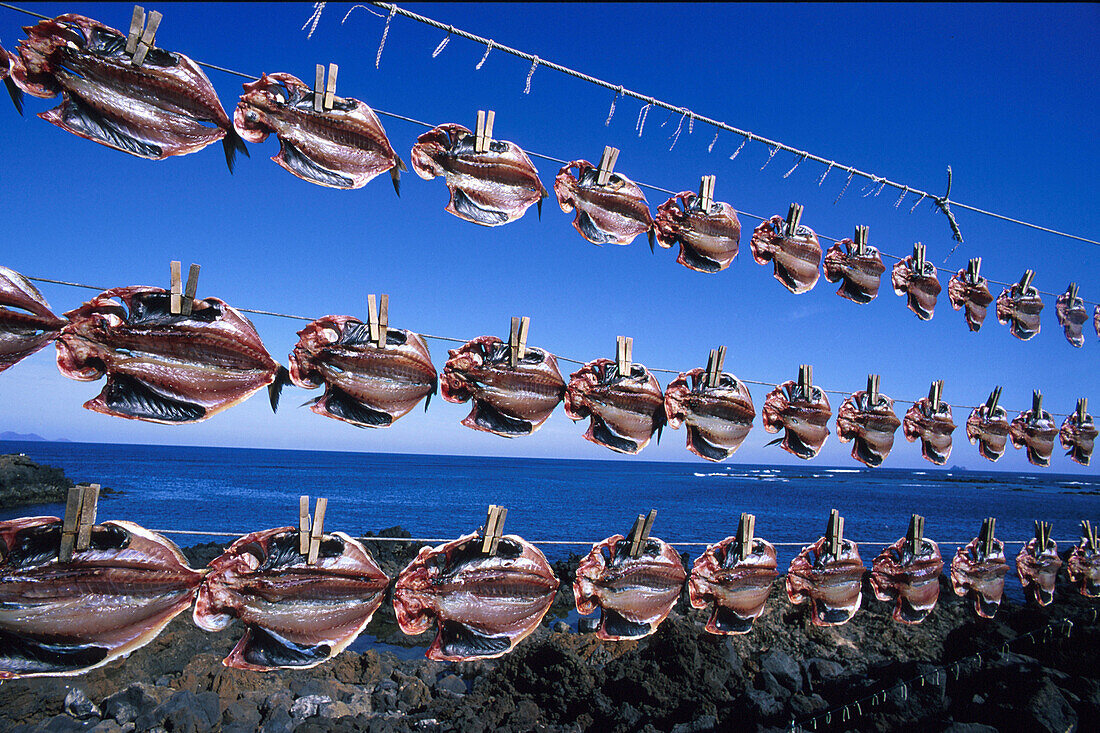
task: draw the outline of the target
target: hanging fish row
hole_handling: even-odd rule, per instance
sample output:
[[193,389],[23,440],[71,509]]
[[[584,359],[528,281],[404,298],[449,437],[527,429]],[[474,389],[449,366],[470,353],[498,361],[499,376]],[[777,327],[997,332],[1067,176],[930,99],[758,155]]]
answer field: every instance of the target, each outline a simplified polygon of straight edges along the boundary
[[[675,429],[686,426],[688,450],[712,462],[729,458],[745,440],[757,416],[747,385],[722,367],[724,352],[703,367],[680,373],[663,391],[649,369],[631,360],[630,340],[621,337],[616,359],[599,358],[586,363],[564,381],[553,353],[526,345],[526,330],[515,329],[507,342],[494,336],[480,336],[451,351],[442,372],[438,374],[423,337],[413,332],[347,316],[323,316],[302,329],[286,370],[269,355],[249,319],[219,298],[192,299],[157,287],[137,286],[109,289],[58,319],[32,283],[12,270],[0,266],[0,372],[54,341],[59,371],[69,378],[86,381],[108,378],[102,392],[83,407],[109,415],[166,424],[181,424],[206,420],[267,386],[273,410],[285,384],[326,391],[311,403],[312,412],[360,427],[386,428],[440,388],[445,401],[473,404],[462,425],[508,438],[534,434],[561,402],[571,420],[591,419],[585,438],[619,453],[636,454],[668,423]],[[952,452],[953,408],[942,400],[942,382],[933,383],[928,397],[919,399],[899,421],[891,398],[880,392],[878,375],[870,375],[867,387],[844,400],[835,417],[839,440],[854,443],[851,457],[869,466],[879,466],[891,452],[898,427],[910,443],[920,439],[924,458],[943,466]],[[995,389],[985,404],[974,408],[966,422],[966,436],[992,462],[1002,457],[1010,437],[1015,448],[1026,447],[1029,462],[1048,467],[1057,437],[1073,461],[1088,466],[1098,430],[1083,397],[1059,429],[1036,390],[1031,408],[1010,421]],[[832,412],[827,392],[812,383],[812,367],[802,366],[798,379],[782,383],[767,395],[761,413],[765,431],[784,434],[774,442],[801,459],[815,458],[827,439]]]
[[[245,632],[222,664],[252,671],[311,668],[334,657],[359,636],[383,602],[390,581],[361,542],[344,533],[285,527],[251,533],[235,541],[205,569],[194,570],[174,542],[128,521],[109,521],[76,529],[59,518],[42,516],[0,521],[0,679],[81,674],[125,656],[153,640],[177,615],[190,608],[196,625],[216,633],[239,619]],[[601,612],[596,637],[613,641],[639,639],[652,634],[673,609],[686,581],[692,607],[710,612],[705,631],[721,635],[749,633],[765,606],[778,572],[775,546],[754,535],[754,518],[744,514],[737,534],[708,547],[687,573],[677,552],[665,541],[648,535],[655,511],[625,536],[616,534],[596,544],[579,564],[571,587],[579,614]],[[436,547],[423,547],[395,580],[392,596],[398,626],[409,636],[438,629],[426,657],[444,661],[495,658],[507,653],[536,629],[551,606],[560,584],[543,552],[517,535],[502,535],[503,514],[492,529],[482,529]],[[825,536],[803,549],[791,562],[785,582],[791,604],[809,604],[809,619],[816,626],[836,626],[850,621],[861,605],[865,568],[856,543],[843,538],[843,520],[834,512]],[[893,603],[895,622],[919,624],[937,605],[943,561],[937,544],[923,536],[923,518],[914,515],[907,535],[882,550],[872,564],[869,579],[877,599]],[[958,550],[950,568],[950,583],[957,596],[969,598],[978,617],[993,618],[1001,601],[1008,567],[1002,542],[994,538],[989,519],[980,536]],[[1046,524],[1037,522],[1037,534],[1016,557],[1016,569],[1028,600],[1039,605],[1051,604],[1062,561]],[[1094,531],[1083,521],[1085,535],[1069,556],[1066,574],[1082,595],[1100,597],[1100,552]],[[73,536],[83,531],[83,545]]]
[[[329,88],[322,88],[323,69],[313,88],[288,73],[271,73],[246,84],[231,123],[208,79],[191,58],[151,47],[138,64],[127,36],[92,19],[70,13],[25,29],[30,38],[20,42],[16,53],[0,52],[0,68],[14,100],[21,91],[40,97],[62,96],[62,105],[39,116],[71,133],[143,158],[156,159],[193,152],[221,139],[231,169],[235,152],[249,153],[243,142],[261,143],[274,133],[281,145],[273,161],[300,178],[322,186],[353,190],[388,171],[397,190],[404,164],[391,145],[375,113],[362,101],[334,96],[334,68],[329,69]],[[614,170],[618,150],[607,147],[597,167],[582,159],[569,162],[557,174],[553,190],[563,211],[575,212],[574,227],[591,243],[627,245],[643,232],[666,249],[679,244],[678,262],[694,270],[712,273],[727,269],[738,253],[742,228],[733,206],[713,199],[714,177],[705,177],[699,195],[688,191],[674,195],[652,214],[639,185]],[[491,139],[492,113],[481,115],[476,133],[459,124],[442,124],[420,136],[411,151],[412,168],[425,180],[443,176],[452,194],[446,210],[462,219],[490,227],[512,222],[548,195],[526,153],[515,143]],[[758,264],[773,263],[775,276],[793,294],[808,292],[818,281],[824,253],[813,230],[800,224],[801,207],[793,204],[786,219],[776,216],[756,227],[749,245]],[[861,304],[876,298],[884,268],[879,251],[867,243],[867,227],[857,227],[855,238],[839,241],[824,256],[824,273],[829,282],[842,282],[838,295]],[[941,287],[935,269],[918,243],[914,255],[895,264],[891,279],[896,294],[907,296],[909,308],[922,320],[931,319]],[[997,318],[1024,341],[1038,334],[1043,303],[1028,271],[1018,284],[1007,287],[996,300]],[[952,277],[948,289],[953,309],[964,309],[969,329],[979,331],[993,298],[980,271],[980,257]],[[1056,302],[1057,318],[1071,344],[1082,347],[1088,313],[1073,283]],[[1100,304],[1092,319],[1100,336]]]

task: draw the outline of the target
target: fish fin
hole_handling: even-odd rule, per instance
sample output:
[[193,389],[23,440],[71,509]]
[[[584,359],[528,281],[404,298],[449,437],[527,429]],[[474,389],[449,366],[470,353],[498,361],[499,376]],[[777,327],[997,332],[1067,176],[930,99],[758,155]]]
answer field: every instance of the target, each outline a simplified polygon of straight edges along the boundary
[[394,419],[391,414],[372,408],[357,400],[345,391],[335,386],[330,386],[324,395],[317,403],[313,409],[320,414],[323,414],[352,423],[361,427],[387,427],[391,425]]
[[705,439],[696,427],[688,425],[688,434],[687,439],[688,447],[699,456],[712,461],[722,461],[732,455],[733,450],[717,446]]
[[397,167],[399,171],[403,172],[407,172],[408,168],[402,158],[395,153],[395,157],[397,162]]
[[490,210],[476,205],[462,189],[454,188],[448,210],[466,220],[485,226],[497,226],[507,222],[508,216],[503,212]]
[[596,415],[592,415],[589,429],[584,437],[604,446],[623,453],[635,454],[640,451],[640,447],[635,441],[619,436],[612,432],[603,420]]
[[[402,163],[400,169],[397,165],[390,169],[391,180],[396,194],[400,198],[400,188],[401,172],[404,168]],[[400,164],[400,159],[397,160]]]
[[606,233],[598,228],[588,213],[579,209],[574,222],[575,226],[585,239],[594,244],[601,245],[611,242],[610,236]]
[[478,430],[489,432],[506,437],[513,437],[529,435],[533,432],[533,424],[526,420],[506,415],[489,403],[482,400],[475,400],[470,414],[462,421],[463,425]]
[[536,203],[538,220],[541,221],[542,203],[543,199],[541,197]]
[[131,376],[120,374],[108,375],[107,382],[99,396],[85,404],[88,409],[124,417],[168,423],[182,423],[200,421],[206,417],[206,409],[200,405],[173,398],[160,394],[143,382]]
[[652,226],[648,231],[648,241],[651,254],[655,253],[655,238],[654,229]]
[[470,658],[498,656],[510,650],[512,645],[511,639],[505,635],[490,635],[479,631],[466,624],[451,620],[445,620],[440,623],[439,633],[435,642],[432,646],[432,651],[436,651],[446,658]]
[[297,644],[265,628],[251,624],[246,627],[245,634],[224,661],[226,666],[248,669],[299,668],[311,667],[327,659],[331,652],[331,646],[323,644],[313,646]]
[[105,647],[88,644],[63,643],[51,643],[0,629],[0,667],[5,673],[17,676],[43,674],[65,674],[91,667],[101,662],[107,657],[109,650]]
[[280,138],[280,153],[272,159],[287,170],[300,178],[319,185],[336,188],[346,189],[355,188],[353,179],[326,168],[310,158],[292,143]]
[[706,273],[712,273],[719,272],[722,268],[719,262],[707,257],[702,256],[693,248],[681,242],[680,252],[677,261],[681,264],[693,270]]
[[23,92],[10,77],[5,77],[4,82],[10,97],[16,109],[21,116],[23,115]]
[[655,625],[630,621],[614,610],[603,608],[598,632],[599,638],[611,640],[632,639],[644,638],[655,631]]
[[765,447],[776,445],[782,443],[786,436],[781,436],[765,444]]
[[286,367],[279,365],[277,367],[274,381],[268,387],[269,399],[273,413],[277,413],[278,405],[282,389],[291,383],[290,374]]
[[862,599],[862,593],[857,595],[854,605],[850,607],[846,606],[840,607],[832,607],[822,602],[813,602],[813,615],[818,623],[824,625],[840,625],[849,621],[860,608]]
[[246,158],[250,158],[250,154],[244,141],[232,125],[226,129],[226,133],[222,140],[223,149],[227,165],[231,175],[234,170],[237,151],[243,154]]
[[752,630],[754,618],[744,618],[728,607],[716,605],[714,612],[706,627],[711,633],[728,634],[744,634]]
[[912,624],[920,623],[931,613],[935,605],[935,601],[928,607],[919,609],[913,606],[906,597],[900,596],[897,604],[892,615],[895,620],[903,623]]
[[116,121],[94,110],[76,98],[65,94],[62,103],[55,108],[39,114],[40,118],[73,134],[139,157],[156,160],[164,157],[163,151],[159,146],[140,140],[127,131]]
[[424,407],[424,411],[427,412],[429,406],[431,401],[432,396],[436,393],[435,389],[431,390],[426,396]]

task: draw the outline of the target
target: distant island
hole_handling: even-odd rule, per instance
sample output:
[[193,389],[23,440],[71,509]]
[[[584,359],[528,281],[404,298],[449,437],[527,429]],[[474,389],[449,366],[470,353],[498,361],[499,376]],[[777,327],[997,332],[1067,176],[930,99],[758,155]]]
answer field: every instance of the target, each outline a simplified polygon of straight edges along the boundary
[[0,441],[42,442],[72,442],[67,439],[63,438],[53,441],[34,433],[20,433],[9,431],[0,432]]

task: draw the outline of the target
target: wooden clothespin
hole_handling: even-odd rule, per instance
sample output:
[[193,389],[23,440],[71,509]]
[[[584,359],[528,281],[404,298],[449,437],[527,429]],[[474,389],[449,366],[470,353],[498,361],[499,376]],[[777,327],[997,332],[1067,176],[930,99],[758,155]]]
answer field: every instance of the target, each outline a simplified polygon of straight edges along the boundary
[[125,49],[126,53],[132,57],[132,64],[137,67],[141,67],[148,53],[154,46],[155,36],[163,15],[157,11],[151,11],[148,15],[146,25],[146,15],[144,9],[140,6],[134,6],[130,28]]
[[710,387],[716,387],[719,385],[724,366],[724,362],[726,351],[726,347],[722,345],[715,349],[710,350],[706,371],[704,377],[704,385]]
[[828,523],[825,537],[827,541],[827,551],[830,556],[836,559],[840,557],[843,547],[844,519],[839,514],[838,510],[833,509],[830,514],[830,518]]
[[804,364],[799,367],[798,386],[802,393],[804,399],[808,400],[812,400],[813,382],[813,369],[812,365]]
[[1078,426],[1084,423],[1088,417],[1087,409],[1088,399],[1084,397],[1077,399],[1076,411]]
[[1035,274],[1033,270],[1026,269],[1018,284],[1021,295],[1027,292],[1032,288],[1032,281]]
[[516,367],[525,356],[530,319],[527,316],[521,317],[512,316],[511,321],[511,327],[509,339],[509,357],[511,366]]
[[325,83],[325,68],[323,64],[316,64],[315,69],[315,80],[313,90],[313,104],[315,113],[333,109],[335,97],[336,82],[339,66],[331,62],[328,67],[328,78],[327,87]]
[[996,409],[998,405],[1002,387],[998,385],[990,394],[986,402],[987,415],[991,417]]
[[913,268],[918,275],[923,275],[926,262],[926,248],[922,243],[918,242],[914,244],[913,253]]
[[868,241],[869,227],[864,225],[855,226],[854,242],[856,254],[861,256],[865,254]]
[[989,557],[993,552],[995,537],[995,529],[996,519],[993,517],[987,517],[983,522],[979,536],[982,552],[984,557]]
[[368,319],[369,339],[371,343],[382,349],[386,348],[388,333],[388,294],[382,294],[376,299],[375,294],[368,294]]
[[301,495],[299,506],[299,551],[302,556],[308,555],[309,549],[310,520],[309,505],[309,495]]
[[1082,549],[1097,549],[1097,536],[1096,529],[1092,527],[1089,520],[1082,520],[1080,524],[1081,530],[1081,541]]
[[914,556],[919,554],[923,546],[923,541],[925,522],[925,518],[917,514],[912,514],[906,536],[907,543],[910,551]]
[[496,554],[499,542],[503,534],[503,527],[507,514],[507,510],[504,506],[490,505],[488,510],[487,517],[483,533],[482,548],[482,552],[491,556]]
[[185,290],[181,284],[181,263],[177,261],[171,261],[170,266],[171,281],[170,286],[170,314],[175,315],[190,315],[197,290],[197,284],[201,267],[197,264],[191,264]]
[[657,513],[656,509],[651,509],[647,516],[639,514],[632,528],[629,538],[631,542],[630,556],[633,558],[639,557],[644,549],[645,542],[649,537]]
[[803,211],[803,205],[791,202],[786,220],[786,234],[788,237],[795,236],[797,233]]
[[[327,499],[323,497],[319,497],[316,502],[315,509],[310,526],[308,555],[307,556],[307,564],[312,565],[316,564],[319,553],[320,545],[323,535],[323,531],[324,519],[327,507]],[[306,501],[308,509],[308,497],[304,497]]]
[[633,341],[632,337],[618,336],[616,350],[616,365],[619,376],[624,377],[629,377],[632,372],[632,347]]
[[714,201],[714,190],[716,179],[716,175],[706,175],[701,177],[701,181],[699,195],[699,204],[703,212],[708,212]]
[[96,521],[97,506],[100,489],[99,484],[73,486],[68,492],[65,514],[63,519],[58,558],[60,562],[66,563],[71,561],[74,550],[85,550],[89,548],[92,528]]
[[868,374],[867,383],[866,397],[869,410],[874,409],[878,402],[879,394],[880,375],[876,374]]
[[1032,415],[1034,419],[1038,419],[1042,413],[1042,394],[1040,390],[1033,390]]
[[597,185],[607,185],[615,167],[620,150],[606,145],[601,156],[597,171]]
[[738,553],[741,560],[745,560],[752,554],[754,539],[755,516],[747,513],[742,513],[740,519],[735,541]]
[[943,380],[932,381],[928,395],[930,406],[933,412],[939,411],[942,396]]
[[475,152],[480,153],[488,152],[492,139],[493,129],[495,118],[495,111],[491,110],[487,111],[479,110],[477,114],[477,120],[474,145]]
[[969,259],[968,266],[968,277],[970,284],[975,285],[980,281],[980,273],[982,258],[980,257]]
[[1037,553],[1042,553],[1048,548],[1050,541],[1050,536],[1052,528],[1052,523],[1036,520],[1035,523],[1035,536],[1037,540]]
[[1072,306],[1078,298],[1079,288],[1078,284],[1072,281],[1067,288],[1067,293],[1069,297],[1070,305]]

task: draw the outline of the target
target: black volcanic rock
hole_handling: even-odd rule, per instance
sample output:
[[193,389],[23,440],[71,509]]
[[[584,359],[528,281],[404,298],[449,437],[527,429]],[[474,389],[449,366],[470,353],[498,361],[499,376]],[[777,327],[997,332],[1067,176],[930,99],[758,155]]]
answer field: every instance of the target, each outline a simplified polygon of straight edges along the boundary
[[23,454],[0,454],[0,506],[6,509],[22,506],[65,503],[68,490],[75,484],[66,477],[62,469],[38,464]]

